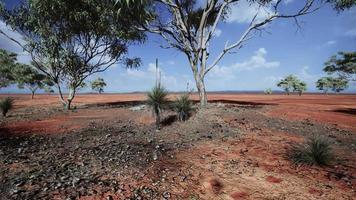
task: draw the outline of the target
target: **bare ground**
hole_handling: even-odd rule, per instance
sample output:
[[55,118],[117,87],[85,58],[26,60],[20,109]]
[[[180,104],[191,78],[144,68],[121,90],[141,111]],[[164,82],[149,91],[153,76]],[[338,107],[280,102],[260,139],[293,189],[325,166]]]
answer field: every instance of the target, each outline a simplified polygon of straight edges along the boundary
[[[172,111],[167,107],[162,128],[159,132],[155,131],[150,110],[146,109],[135,111],[130,110],[133,106],[142,104],[143,94],[127,94],[123,95],[79,95],[75,103],[78,109],[68,112],[62,111],[55,96],[39,95],[33,102],[25,95],[14,95],[16,102],[16,108],[7,119],[1,119],[0,134],[0,199],[353,199],[355,195],[356,157],[355,115],[356,95],[306,95],[302,97],[277,95],[240,95],[210,94],[209,99],[213,101],[206,110],[197,110],[187,122],[177,122]],[[313,134],[322,134],[331,139],[337,159],[330,166],[324,167],[295,166],[285,157],[292,144],[302,142],[304,138]]]

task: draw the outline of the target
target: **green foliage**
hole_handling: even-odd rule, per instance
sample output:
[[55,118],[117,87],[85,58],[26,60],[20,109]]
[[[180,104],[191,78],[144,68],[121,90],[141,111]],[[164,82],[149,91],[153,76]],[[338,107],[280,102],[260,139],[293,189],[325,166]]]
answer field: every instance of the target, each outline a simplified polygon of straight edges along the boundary
[[301,96],[303,92],[307,90],[307,85],[306,83],[302,81],[297,81],[299,82],[294,83],[293,87],[294,91],[299,92],[297,93]]
[[299,80],[296,76],[292,75],[288,75],[287,77],[283,79],[279,82],[277,84],[278,87],[280,87],[289,95],[290,93],[293,89],[294,85],[298,82],[299,82]]
[[334,9],[336,9],[338,11],[343,11],[349,9],[354,6],[356,6],[356,0],[327,0],[327,2],[331,3],[333,5]]
[[6,50],[0,49],[0,88],[9,86],[10,84],[14,83],[14,74],[12,70],[15,67],[17,59],[17,55],[13,53],[7,52]]
[[160,85],[157,86],[155,86],[147,95],[147,103],[153,110],[153,112],[156,118],[156,128],[159,129],[160,125],[160,116],[164,105],[168,102],[168,97],[167,99],[168,93],[164,87]]
[[323,78],[318,79],[316,83],[316,84],[317,89],[324,91],[325,95],[328,91],[328,90],[332,88],[332,86],[333,78],[331,77],[321,77]]
[[43,89],[45,90],[43,91],[49,94],[56,92],[51,88],[53,87],[46,85],[45,85]]
[[8,112],[9,111],[13,108],[13,104],[14,100],[12,98],[8,97],[5,98],[1,100],[0,101],[0,109],[2,112],[2,114],[5,118]]
[[38,89],[43,88],[46,84],[45,79],[46,81],[46,76],[40,73],[35,69],[32,67],[28,65],[22,64],[17,64],[15,69],[14,70],[16,82],[19,88],[21,89],[26,88],[30,90],[32,94],[32,100],[34,96],[34,95],[37,90]]
[[340,78],[347,79],[352,81],[356,81],[356,52],[339,52],[338,54],[331,57],[325,64],[325,66],[323,70],[329,74],[338,74]]
[[177,99],[174,103],[174,107],[177,113],[178,117],[178,118],[180,121],[184,121],[188,119],[193,108],[192,107],[192,103],[190,99],[189,98],[189,94],[186,93],[177,98]]
[[270,88],[268,88],[263,92],[267,95],[269,95],[273,93],[272,89]]
[[[10,10],[4,10],[0,11],[0,18],[14,29],[25,37],[24,40],[28,42],[23,49],[31,54],[35,67],[48,77],[58,87],[60,98],[63,104],[70,104],[81,84],[85,79],[93,74],[102,72],[111,66],[122,61],[127,64],[125,56],[127,54],[129,45],[136,43],[143,42],[145,38],[144,33],[136,29],[137,25],[143,23],[142,19],[134,15],[140,12],[131,10],[132,8],[118,4],[113,1],[91,0],[70,1],[66,0],[31,0],[24,1],[22,5]],[[70,86],[70,91],[68,97],[64,99],[60,86],[65,85]],[[137,62],[130,62],[131,66],[137,66]]]
[[331,87],[332,91],[333,91],[337,93],[338,93],[344,90],[348,87],[348,80],[344,79],[346,78],[339,77],[338,78],[334,78],[332,84],[332,89]]
[[325,94],[326,93],[327,93],[329,89],[337,93],[342,91],[348,87],[348,80],[344,78],[340,77],[335,78],[333,77],[322,77],[316,82],[316,86],[319,90],[323,90]]
[[303,92],[307,90],[307,84],[304,82],[298,79],[296,76],[292,75],[288,75],[287,77],[283,79],[279,82],[277,84],[278,87],[280,87],[289,95],[291,91],[300,93],[298,94],[301,95],[302,95]]
[[104,88],[107,84],[105,82],[103,78],[99,78],[97,79],[92,82],[91,81],[91,86],[92,90],[94,90],[98,92],[100,95],[103,91],[104,93]]
[[332,150],[330,144],[330,142],[324,137],[319,135],[315,135],[315,136],[308,138],[306,142],[302,144],[296,145],[293,146],[289,154],[290,159],[292,159],[295,164],[319,165],[326,165],[330,164],[330,163],[333,158]]

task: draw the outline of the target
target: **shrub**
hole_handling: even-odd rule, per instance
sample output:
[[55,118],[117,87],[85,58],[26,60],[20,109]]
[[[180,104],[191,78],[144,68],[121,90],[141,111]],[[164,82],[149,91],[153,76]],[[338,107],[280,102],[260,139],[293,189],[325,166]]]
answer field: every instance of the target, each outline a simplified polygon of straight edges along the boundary
[[264,92],[267,96],[268,95],[272,94],[272,89],[271,88],[267,88]]
[[324,165],[328,165],[331,161],[333,157],[331,150],[330,142],[324,137],[319,135],[315,135],[315,136],[308,138],[308,139],[305,143],[293,146],[289,155],[295,164],[320,165],[318,166]]
[[13,99],[9,97],[5,97],[7,98],[1,100],[0,103],[0,108],[2,112],[2,114],[5,118],[6,116],[6,115],[10,109],[11,110],[13,107]]
[[160,123],[160,118],[161,112],[163,108],[163,105],[167,103],[168,99],[167,100],[168,93],[164,87],[160,85],[156,86],[147,94],[147,103],[153,110],[156,120],[156,128],[159,129]]
[[174,104],[174,107],[177,113],[178,117],[178,118],[180,121],[184,121],[188,119],[191,111],[192,109],[192,104],[189,98],[189,94],[184,94],[177,98],[177,99]]

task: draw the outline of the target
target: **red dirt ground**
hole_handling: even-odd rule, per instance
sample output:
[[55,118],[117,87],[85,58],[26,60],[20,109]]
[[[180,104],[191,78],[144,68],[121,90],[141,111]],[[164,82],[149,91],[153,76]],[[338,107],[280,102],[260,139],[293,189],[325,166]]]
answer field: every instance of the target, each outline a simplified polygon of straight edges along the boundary
[[[244,104],[254,104],[271,105],[266,115],[283,119],[298,120],[309,120],[321,123],[327,123],[338,127],[355,131],[356,129],[356,95],[324,95],[306,94],[302,96],[290,95],[273,95],[251,94],[208,94],[209,101],[233,102]],[[18,129],[23,132],[26,129],[32,132],[40,132],[55,133],[64,131],[62,124],[67,124],[67,130],[70,130],[85,126],[88,120],[94,120],[107,119],[121,117],[125,118],[122,114],[118,115],[114,112],[102,110],[81,110],[76,113],[66,113],[57,115],[49,119],[32,122],[17,122],[5,128]],[[119,104],[120,102],[145,101],[145,94],[138,93],[132,94],[102,94],[104,95],[88,94],[78,95],[74,101],[74,105],[81,106],[79,105],[114,104]],[[16,110],[20,112],[25,108],[42,107],[59,107],[61,106],[56,95],[37,95],[34,100],[31,100],[29,95],[20,95],[9,95],[16,99],[15,106]],[[149,123],[153,121],[149,116],[139,116],[137,120],[143,123]],[[194,94],[193,99],[197,100],[199,98]],[[171,99],[175,99],[175,95],[171,95]],[[8,95],[0,95],[2,97]]]
[[[355,169],[356,158],[353,150],[341,149],[336,149],[336,153],[346,161],[346,165],[330,166],[325,168],[313,167],[295,167],[285,156],[286,152],[292,143],[303,141],[303,137],[283,131],[279,132],[264,128],[256,132],[248,131],[238,139],[205,140],[201,142],[196,142],[191,148],[178,150],[171,160],[163,159],[157,160],[147,173],[141,183],[150,183],[150,179],[158,174],[163,169],[167,169],[173,174],[166,177],[167,183],[164,187],[168,187],[173,199],[179,197],[185,199],[224,199],[228,200],[247,199],[351,199],[356,195],[354,187],[355,183],[356,167]],[[309,120],[316,123],[325,124],[352,131],[352,135],[356,130],[356,95],[314,95],[308,94],[301,96],[242,94],[209,94],[209,100],[242,104],[265,105],[264,116],[294,120]],[[60,107],[57,97],[52,95],[37,95],[33,101],[28,95],[12,95],[15,99],[15,110],[10,113],[15,119],[10,118],[3,127],[13,134],[50,134],[67,133],[87,126],[94,122],[122,120],[135,122],[137,124],[146,125],[154,122],[149,112],[144,113],[131,111],[126,108],[113,108],[90,106],[86,108],[68,112],[59,112],[34,120],[21,119],[21,116],[26,116],[29,108],[39,108]],[[78,95],[73,103],[77,106],[83,106],[103,104],[108,105],[122,102],[141,101],[145,100],[145,94],[105,94],[103,95]],[[223,121],[230,125],[236,121],[240,129],[251,130],[250,123],[237,122],[238,113],[233,115],[226,114],[221,116]],[[187,181],[177,181],[177,171],[189,172],[190,176]],[[338,171],[345,170],[353,178],[345,180],[335,178]],[[106,199],[105,193],[101,196],[88,196],[80,199]],[[168,136],[162,135],[162,137],[174,137],[173,133]],[[195,198],[194,193],[200,197]],[[197,100],[197,95],[192,97]],[[176,98],[172,94],[171,99]],[[350,138],[355,138],[353,134]]]

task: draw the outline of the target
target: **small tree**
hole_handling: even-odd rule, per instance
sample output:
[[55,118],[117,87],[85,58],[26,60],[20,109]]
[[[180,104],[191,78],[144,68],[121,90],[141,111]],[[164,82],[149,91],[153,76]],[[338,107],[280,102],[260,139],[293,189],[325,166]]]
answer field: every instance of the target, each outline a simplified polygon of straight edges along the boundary
[[293,86],[293,89],[296,93],[297,91],[300,97],[303,93],[304,92],[307,90],[307,85],[306,83],[302,81],[300,81],[296,82]]
[[159,84],[153,88],[147,95],[147,102],[149,106],[153,109],[153,113],[156,119],[156,128],[159,129],[160,127],[161,113],[164,105],[167,103],[168,99],[167,100],[168,93],[164,87]]
[[97,79],[92,82],[91,81],[91,86],[92,90],[94,90],[98,92],[100,95],[103,91],[104,93],[104,87],[107,86],[107,85],[104,80],[103,78],[99,78]]
[[32,67],[28,65],[20,64],[19,63],[15,69],[15,80],[19,88],[22,89],[26,88],[30,90],[31,92],[31,99],[33,99],[36,91],[39,89],[42,89],[45,85],[46,76],[40,73]]
[[269,95],[273,93],[272,89],[270,88],[268,88],[263,92],[267,95]]
[[278,81],[277,86],[282,88],[286,93],[288,95],[290,95],[290,93],[294,88],[295,84],[299,82],[298,78],[296,76],[292,75],[288,75],[287,77],[283,79],[279,82]]
[[325,93],[323,94],[327,94],[328,90],[332,88],[332,86],[333,78],[331,77],[323,77],[319,79],[318,79],[316,83],[316,87],[320,90],[321,90]]
[[0,109],[2,112],[3,117],[7,117],[6,116],[8,112],[9,111],[13,108],[13,104],[14,100],[12,98],[8,97],[7,97],[4,99],[0,100]]
[[51,86],[45,85],[43,88],[44,92],[48,94],[53,94],[55,92],[52,88]]

